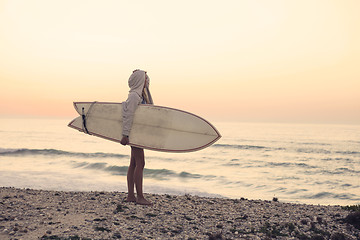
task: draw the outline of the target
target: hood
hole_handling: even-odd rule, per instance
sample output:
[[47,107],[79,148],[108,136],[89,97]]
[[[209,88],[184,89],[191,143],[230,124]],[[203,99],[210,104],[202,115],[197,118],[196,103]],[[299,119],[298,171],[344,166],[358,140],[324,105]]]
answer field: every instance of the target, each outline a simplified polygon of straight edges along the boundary
[[136,92],[141,98],[144,87],[145,81],[145,71],[139,70],[137,70],[133,72],[128,81],[129,89],[130,87],[130,92]]
[[[141,70],[135,70],[130,77],[128,81],[128,84],[130,88],[130,92],[134,92],[138,94],[140,97],[144,97],[147,104],[153,104],[152,96],[151,96],[149,88],[149,84],[150,80],[148,76],[145,71]],[[146,85],[144,90],[144,85],[146,81]],[[146,79],[147,81],[144,80]]]

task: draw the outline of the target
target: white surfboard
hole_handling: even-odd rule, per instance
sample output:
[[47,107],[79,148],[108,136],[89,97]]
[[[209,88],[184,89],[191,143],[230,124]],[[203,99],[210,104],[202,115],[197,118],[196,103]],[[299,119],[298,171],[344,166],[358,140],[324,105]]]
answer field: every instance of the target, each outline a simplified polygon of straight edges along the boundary
[[[141,148],[166,152],[187,152],[196,151],[208,147],[222,137],[213,125],[204,119],[191,113],[176,109],[160,106],[141,104],[136,110],[129,138],[129,145]],[[80,116],[71,121],[68,126],[70,127],[89,134],[116,142],[120,142],[122,138],[122,104],[110,102],[74,102],[74,106]]]

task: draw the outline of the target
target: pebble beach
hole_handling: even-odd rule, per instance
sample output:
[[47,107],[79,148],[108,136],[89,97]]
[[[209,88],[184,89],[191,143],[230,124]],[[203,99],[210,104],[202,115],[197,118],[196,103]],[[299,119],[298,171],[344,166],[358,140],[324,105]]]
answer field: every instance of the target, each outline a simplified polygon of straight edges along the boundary
[[212,198],[189,195],[168,195],[146,194],[147,199],[153,202],[153,206],[144,206],[134,203],[126,202],[126,193],[120,192],[71,192],[23,189],[3,187],[0,191],[0,239],[188,239],[335,239],[360,239],[359,220],[359,212],[352,212],[340,206],[330,206],[284,203],[279,200],[268,201],[241,199]]

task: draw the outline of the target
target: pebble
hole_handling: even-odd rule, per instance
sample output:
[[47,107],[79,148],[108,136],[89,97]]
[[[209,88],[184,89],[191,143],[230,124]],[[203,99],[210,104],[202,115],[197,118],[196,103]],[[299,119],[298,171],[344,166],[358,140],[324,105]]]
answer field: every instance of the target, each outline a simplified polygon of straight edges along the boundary
[[126,194],[119,192],[68,192],[7,188],[2,187],[0,191],[0,200],[4,203],[0,205],[0,239],[40,239],[45,233],[48,237],[68,239],[74,236],[93,239],[167,239],[171,238],[182,239],[209,239],[213,237],[225,239],[298,239],[307,237],[317,239],[360,239],[360,230],[345,221],[350,212],[338,206],[330,206],[284,203],[280,201],[270,201],[234,199],[210,198],[186,195],[181,196],[146,194],[146,197],[155,204],[149,207],[125,202]]

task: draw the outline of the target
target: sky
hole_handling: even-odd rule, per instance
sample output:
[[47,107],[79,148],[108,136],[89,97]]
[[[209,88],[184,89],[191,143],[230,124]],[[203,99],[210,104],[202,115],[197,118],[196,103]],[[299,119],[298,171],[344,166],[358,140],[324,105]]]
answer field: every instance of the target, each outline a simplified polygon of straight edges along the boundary
[[184,0],[180,1],[160,0],[117,1],[113,0],[96,1],[86,0],[0,0],[0,116],[35,116],[76,117],[76,113],[72,105],[72,101],[102,101],[121,102],[127,99],[128,89],[127,81],[134,68],[146,70],[150,78],[150,87],[155,104],[182,109],[214,121],[223,121],[345,123],[360,124],[360,0],[303,0],[299,1],[277,0]]

